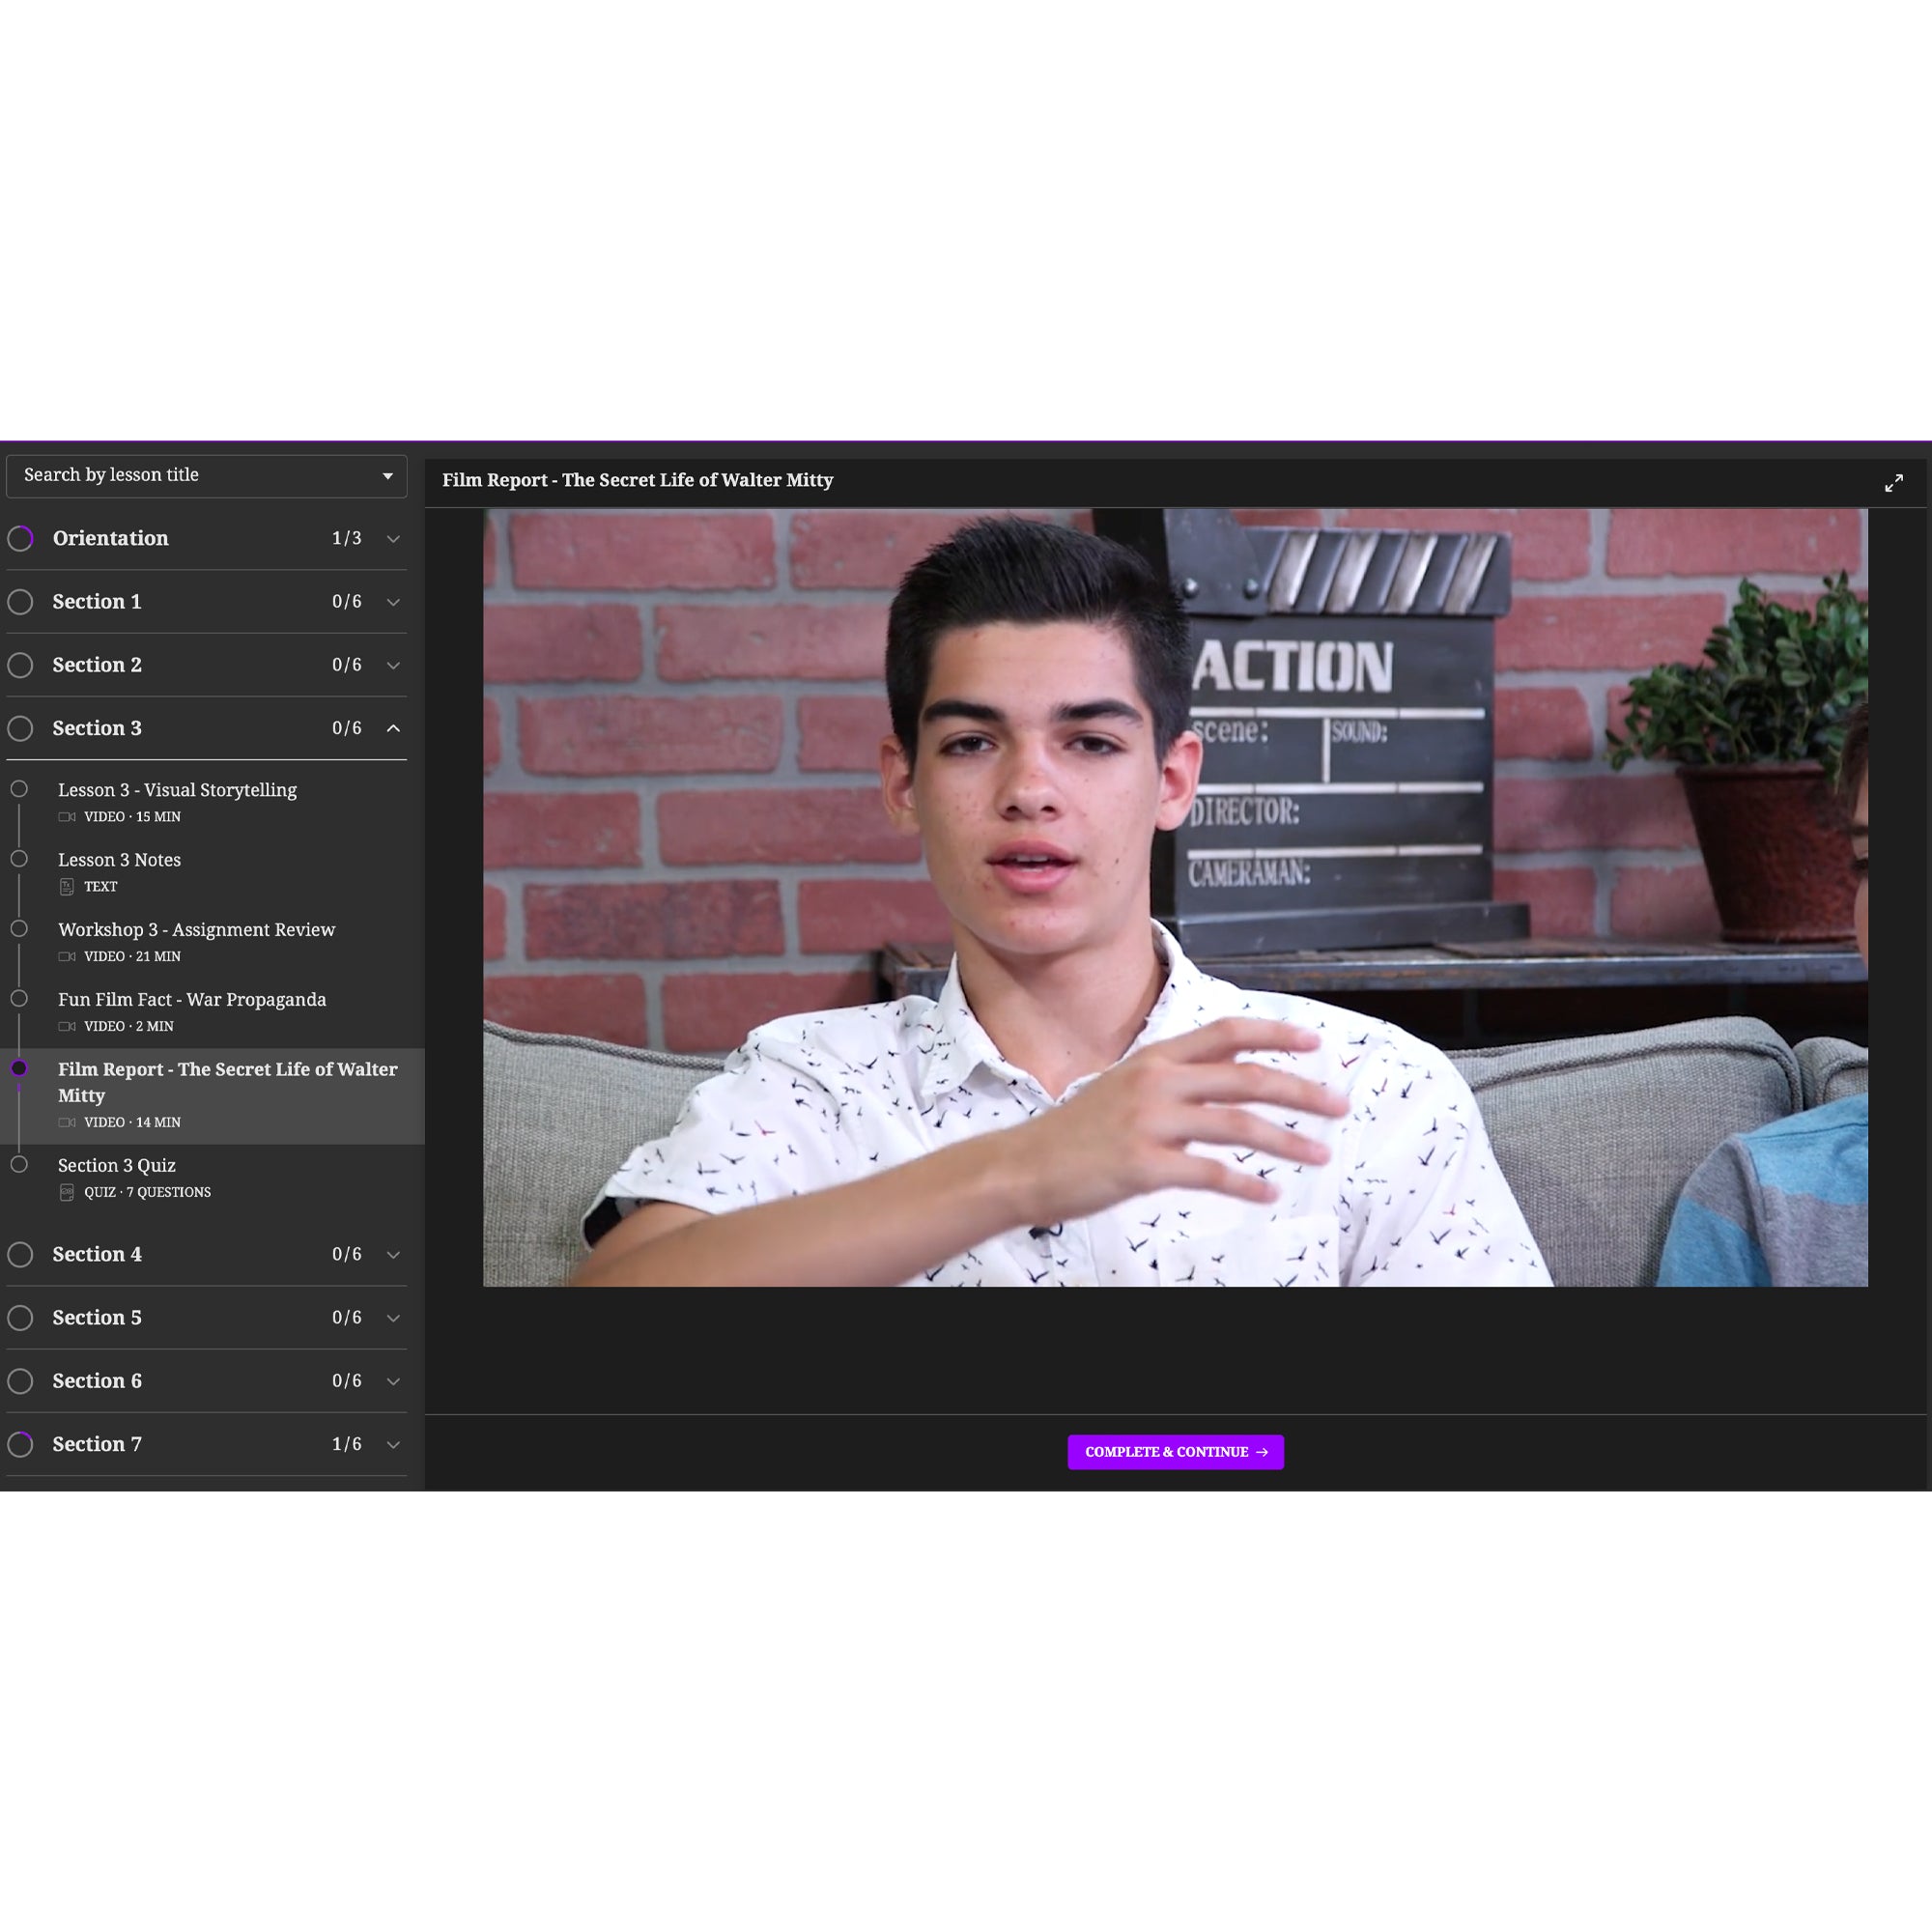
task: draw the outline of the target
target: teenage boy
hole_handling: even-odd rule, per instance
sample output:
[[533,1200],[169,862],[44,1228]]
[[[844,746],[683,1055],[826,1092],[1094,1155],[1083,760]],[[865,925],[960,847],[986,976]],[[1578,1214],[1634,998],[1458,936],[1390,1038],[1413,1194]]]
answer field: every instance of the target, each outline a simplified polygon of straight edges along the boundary
[[594,1249],[575,1277],[582,1285],[1547,1284],[1549,1275],[1492,1153],[1474,1098],[1443,1054],[1396,1028],[1299,997],[1247,992],[1200,973],[1150,913],[1151,835],[1185,821],[1200,772],[1203,741],[1187,727],[1192,670],[1185,615],[1172,587],[1131,549],[1060,526],[1008,520],[968,525],[908,571],[889,611],[886,678],[894,733],[880,747],[886,811],[895,827],[920,834],[930,877],[952,920],[955,957],[940,996],[793,1016],[759,1028],[689,1099],[670,1135],[632,1153],[584,1219]]
[[[1868,1284],[1869,1096],[1861,1094],[1795,1114],[1725,1142],[1690,1177],[1675,1209],[1661,1262],[1659,1286],[1862,1286]],[[1854,921],[1859,950],[1868,968],[1868,700],[1862,700],[1848,717],[1840,760],[1839,790],[1851,810],[1852,867],[1857,879]]]

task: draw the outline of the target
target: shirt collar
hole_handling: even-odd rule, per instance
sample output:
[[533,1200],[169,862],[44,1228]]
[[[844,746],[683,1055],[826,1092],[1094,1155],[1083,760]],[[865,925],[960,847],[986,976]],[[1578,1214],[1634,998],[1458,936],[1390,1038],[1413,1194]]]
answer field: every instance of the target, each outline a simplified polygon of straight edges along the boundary
[[[930,1011],[915,1029],[918,1065],[914,1079],[922,1101],[928,1104],[966,1082],[982,1064],[1010,1074],[1019,1071],[1005,1061],[964,999],[956,952],[940,993]],[[1186,957],[1174,935],[1157,921],[1150,921],[1156,945],[1167,964],[1168,978],[1129,1052],[1188,1030],[1201,1006],[1200,991],[1206,978]]]

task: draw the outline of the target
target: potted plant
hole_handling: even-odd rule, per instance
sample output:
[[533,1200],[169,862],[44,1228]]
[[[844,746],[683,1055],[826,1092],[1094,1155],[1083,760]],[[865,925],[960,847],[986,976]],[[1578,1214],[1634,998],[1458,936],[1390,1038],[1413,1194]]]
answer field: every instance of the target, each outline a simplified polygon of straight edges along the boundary
[[1851,939],[1855,885],[1847,858],[1847,821],[1834,790],[1845,716],[1868,689],[1869,601],[1852,590],[1843,571],[1827,580],[1812,611],[1780,605],[1745,579],[1727,621],[1712,629],[1698,663],[1662,665],[1634,682],[1627,700],[1625,737],[1607,730],[1607,759],[1616,770],[1633,756],[1672,758],[1678,763],[1726,941],[1765,943]]

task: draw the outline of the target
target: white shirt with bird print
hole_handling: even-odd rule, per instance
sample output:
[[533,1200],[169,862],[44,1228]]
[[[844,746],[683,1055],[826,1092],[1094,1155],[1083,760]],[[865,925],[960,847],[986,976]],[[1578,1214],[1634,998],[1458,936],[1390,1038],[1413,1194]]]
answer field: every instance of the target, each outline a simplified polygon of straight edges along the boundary
[[[908,1286],[1548,1285],[1551,1278],[1494,1155],[1473,1095],[1443,1052],[1392,1025],[1295,995],[1250,991],[1201,973],[1158,922],[1152,923],[1169,978],[1129,1052],[1239,1014],[1292,1022],[1322,1036],[1313,1052],[1242,1055],[1331,1087],[1351,1102],[1346,1118],[1301,1115],[1264,1105],[1256,1112],[1331,1146],[1331,1161],[1312,1166],[1256,1151],[1195,1142],[1187,1151],[1238,1164],[1281,1190],[1270,1205],[1187,1188],[1142,1195],[1082,1220],[1007,1231],[922,1271]],[[854,1181],[975,1135],[1015,1125],[1076,1095],[1098,1072],[1072,1082],[1057,1101],[1028,1073],[1005,1061],[963,999],[956,958],[939,995],[788,1016],[755,1029],[717,1075],[693,1089],[669,1135],[635,1149],[583,1217],[591,1241],[637,1205],[655,1199],[718,1213]]]

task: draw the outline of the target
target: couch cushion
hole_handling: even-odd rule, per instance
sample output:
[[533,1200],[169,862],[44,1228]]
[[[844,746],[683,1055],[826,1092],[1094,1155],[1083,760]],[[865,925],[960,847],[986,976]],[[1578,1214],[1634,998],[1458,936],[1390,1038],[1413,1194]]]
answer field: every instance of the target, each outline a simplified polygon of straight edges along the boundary
[[1557,1284],[1644,1286],[1654,1283],[1671,1212],[1689,1174],[1724,1139],[1798,1111],[1804,1102],[1799,1064],[1791,1049],[1772,1028],[1753,1017],[1709,1019],[1628,1033],[1451,1053],[1450,1057],[1475,1092],[1500,1163]]
[[484,1282],[490,1286],[547,1285],[564,1281],[583,1257],[578,1221],[601,1186],[638,1145],[668,1132],[689,1091],[722,1067],[722,1058],[675,1055],[573,1037],[522,1032],[484,1022]]
[[1799,1041],[1796,1051],[1801,1072],[1806,1109],[1868,1092],[1868,1048],[1826,1036]]

